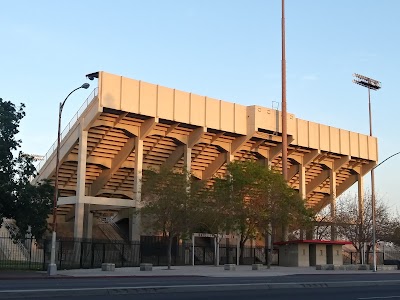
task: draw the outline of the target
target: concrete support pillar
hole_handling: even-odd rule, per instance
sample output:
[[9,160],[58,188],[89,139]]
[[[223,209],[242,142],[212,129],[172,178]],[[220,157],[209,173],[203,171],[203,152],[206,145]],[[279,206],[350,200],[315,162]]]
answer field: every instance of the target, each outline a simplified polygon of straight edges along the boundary
[[[359,233],[358,231],[359,236],[362,236],[363,232],[364,224],[364,182],[363,177],[361,174],[357,174],[358,188],[358,211],[359,229]],[[362,254],[361,257],[361,263],[363,264],[365,260],[364,254]],[[360,249],[364,249],[365,251],[364,243],[361,245],[359,245]]]
[[184,151],[184,167],[186,171],[190,174],[191,172],[191,165],[192,161],[191,160],[192,148],[191,148],[186,145],[185,144]]
[[266,158],[260,158],[262,159],[258,159],[257,162],[262,166],[267,167],[265,168],[270,168],[269,160]]
[[[304,164],[299,164],[299,193],[302,199],[306,199],[306,180],[305,171],[306,169]],[[304,239],[304,235],[305,233],[303,229],[301,227],[300,232],[300,238],[301,240]]]
[[306,199],[306,180],[305,171],[306,169],[304,165],[302,164],[300,164],[299,167],[299,193],[302,198],[302,199]]
[[141,195],[142,180],[143,158],[143,140],[137,137],[135,140],[135,160],[134,181],[134,190],[136,205],[136,207],[140,207]]
[[[141,193],[142,181],[143,159],[143,140],[138,137],[135,140],[135,160],[134,183],[134,192],[136,205],[136,209],[141,209]],[[129,214],[129,239],[132,241],[140,241],[141,229],[141,219],[140,215],[136,210],[132,210]]]
[[74,230],[74,238],[79,238],[79,239],[83,237],[84,210],[85,192],[86,160],[87,154],[87,143],[88,131],[81,130],[79,137],[78,159],[77,174],[76,199],[75,209]]
[[[191,160],[192,148],[188,147],[188,145],[185,145],[184,150],[184,167],[186,171],[188,176],[187,179],[190,180],[191,172]],[[190,185],[187,185],[187,189],[186,190],[189,195],[190,193]]]
[[[273,238],[272,231],[273,231],[271,223],[269,223],[268,226],[268,228],[266,228],[265,242],[266,250],[267,248],[266,259],[267,267],[270,268],[272,259],[273,242]],[[269,169],[271,168],[271,164],[269,159],[267,158],[262,158],[258,160],[259,164]]]
[[270,268],[271,266],[272,260],[273,242],[272,240],[273,236],[273,231],[271,223],[268,224],[268,225],[266,237],[267,255],[266,254],[267,263],[267,267]]
[[358,188],[358,205],[359,217],[361,221],[363,219],[364,209],[364,182],[363,177],[361,174],[357,174]]
[[133,208],[129,210],[129,240],[132,241],[140,241],[141,231],[141,216],[137,209]]
[[[234,154],[233,154],[230,152],[226,152],[226,164],[228,164],[234,161]],[[229,245],[230,243],[230,239],[228,238],[226,238],[226,245]]]
[[90,208],[90,204],[85,204],[84,207],[84,220],[83,237],[86,239],[92,239],[93,221],[93,213],[91,213]]
[[334,224],[336,216],[336,173],[334,170],[330,170],[330,195],[331,199],[330,204],[330,208],[331,226],[331,240],[336,240],[337,238],[336,225]]
[[230,152],[226,152],[226,163],[229,164],[229,163],[234,161],[234,154]]
[[283,225],[282,227],[281,234],[281,241],[288,241],[288,236],[289,234],[288,227],[287,225]]

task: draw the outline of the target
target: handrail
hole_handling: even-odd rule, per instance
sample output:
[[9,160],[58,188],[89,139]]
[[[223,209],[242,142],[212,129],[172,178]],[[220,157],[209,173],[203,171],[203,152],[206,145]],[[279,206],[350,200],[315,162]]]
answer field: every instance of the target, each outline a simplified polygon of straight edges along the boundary
[[[86,99],[84,102],[70,121],[65,127],[61,133],[60,141],[64,140],[63,139],[77,121],[84,111],[98,94],[98,87],[96,87]],[[36,170],[39,172],[46,162],[50,157],[56,150],[57,146],[57,141],[55,141],[48,151],[46,153],[44,156],[43,160],[39,161],[39,162],[36,166]]]
[[[11,237],[11,238],[15,238],[18,234],[19,232],[19,228],[9,219],[3,219],[4,225],[5,227],[8,231]],[[15,240],[14,243],[20,250],[26,259],[27,258],[29,257],[29,253],[25,246],[23,245],[19,239],[17,240]]]

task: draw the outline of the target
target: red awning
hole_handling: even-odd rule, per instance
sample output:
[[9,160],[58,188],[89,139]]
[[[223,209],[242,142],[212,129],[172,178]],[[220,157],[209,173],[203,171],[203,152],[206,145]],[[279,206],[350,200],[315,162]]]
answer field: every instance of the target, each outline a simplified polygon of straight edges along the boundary
[[333,240],[294,240],[290,241],[287,241],[275,242],[274,245],[278,245],[297,244],[320,244],[335,245],[339,245],[352,244],[352,242],[348,241],[343,241],[337,240],[331,241]]

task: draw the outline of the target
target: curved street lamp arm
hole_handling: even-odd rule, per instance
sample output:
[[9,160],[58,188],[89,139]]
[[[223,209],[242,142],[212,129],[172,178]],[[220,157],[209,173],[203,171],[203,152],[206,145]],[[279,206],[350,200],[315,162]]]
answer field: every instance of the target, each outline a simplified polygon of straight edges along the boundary
[[400,154],[400,152],[396,152],[398,153],[393,154],[385,159],[373,168],[374,169],[375,169],[386,161],[395,156],[399,154]]
[[61,104],[60,102],[60,111],[62,111],[63,107],[64,106],[66,101],[72,93],[73,93],[77,90],[83,87],[81,86],[71,91],[67,96]]

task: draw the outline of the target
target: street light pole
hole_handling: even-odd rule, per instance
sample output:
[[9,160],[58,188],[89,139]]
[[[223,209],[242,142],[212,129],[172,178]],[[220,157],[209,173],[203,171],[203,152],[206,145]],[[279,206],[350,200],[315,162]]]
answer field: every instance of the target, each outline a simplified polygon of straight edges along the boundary
[[285,9],[284,0],[282,0],[282,174],[285,181],[287,180],[287,172],[288,174],[287,165],[287,150],[288,146],[287,137],[287,115],[286,92],[286,56],[285,33]]
[[[370,136],[372,136],[372,114],[370,94],[370,90],[377,90],[381,88],[381,82],[365,76],[357,74],[352,74],[356,78],[352,81],[357,84],[368,88],[368,95],[369,117],[369,122]],[[372,233],[373,255],[373,271],[375,272],[377,271],[376,256],[376,211],[375,190],[375,186],[374,167],[371,171],[371,195],[372,217]]]
[[53,210],[52,231],[51,254],[50,259],[50,263],[48,266],[48,275],[53,276],[51,275],[56,275],[57,266],[55,262],[56,235],[57,206],[58,194],[59,169],[59,154],[61,138],[61,123],[62,111],[66,101],[70,95],[79,89],[83,88],[84,89],[88,89],[90,85],[88,83],[84,83],[79,87],[71,91],[64,100],[64,101],[60,103],[59,107],[58,124],[57,145],[56,150],[56,156],[55,179],[54,191],[53,206]]

